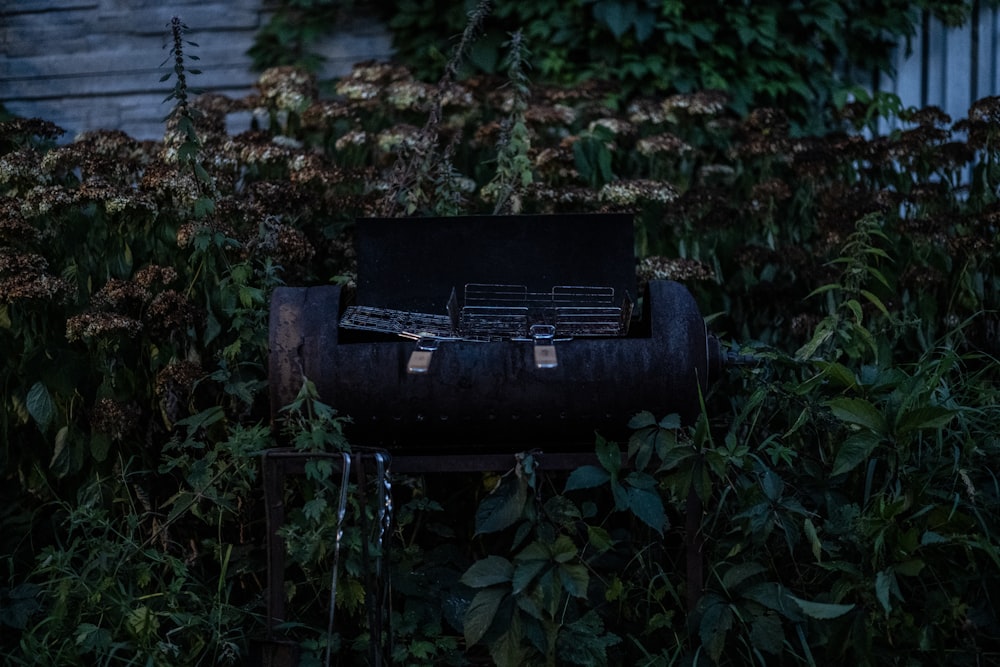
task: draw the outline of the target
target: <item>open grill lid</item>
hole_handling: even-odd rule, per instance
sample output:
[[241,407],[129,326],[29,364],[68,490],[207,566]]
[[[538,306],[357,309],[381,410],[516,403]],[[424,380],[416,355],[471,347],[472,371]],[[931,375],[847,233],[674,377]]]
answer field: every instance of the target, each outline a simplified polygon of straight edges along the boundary
[[630,214],[561,214],[557,215],[461,216],[441,218],[370,218],[357,220],[357,304],[412,313],[446,314],[453,289],[463,296],[466,285],[522,286],[528,294],[546,294],[561,286],[581,286],[611,288],[619,301],[636,292],[633,220]]

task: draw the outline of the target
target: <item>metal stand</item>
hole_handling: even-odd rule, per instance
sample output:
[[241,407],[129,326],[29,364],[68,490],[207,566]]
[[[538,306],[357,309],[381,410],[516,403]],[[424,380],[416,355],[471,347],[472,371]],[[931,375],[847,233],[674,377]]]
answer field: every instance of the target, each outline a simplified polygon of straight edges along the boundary
[[[299,663],[298,645],[279,638],[278,627],[288,620],[285,592],[285,543],[279,532],[286,520],[285,487],[288,475],[304,475],[307,462],[318,459],[330,460],[341,475],[343,493],[352,468],[359,488],[366,485],[368,472],[374,470],[378,478],[376,484],[388,484],[390,455],[384,450],[355,450],[355,454],[302,452],[289,448],[272,448],[262,455],[263,482],[267,530],[267,609],[266,640],[259,663],[267,667],[293,667]],[[366,575],[366,603],[371,635],[371,664],[378,666],[391,664],[391,588],[382,575],[382,561],[388,554],[389,532],[391,513],[378,514],[380,534],[386,537],[382,550],[376,557],[374,571],[370,568]],[[456,473],[506,471],[516,464],[515,454],[391,455],[391,468],[394,473]],[[595,453],[560,452],[549,454],[540,453],[546,470],[571,470],[583,465],[598,463]],[[332,634],[337,554],[335,555],[330,614],[330,625]],[[367,561],[368,539],[362,541]],[[391,494],[391,489],[383,487],[384,493]],[[366,521],[362,506],[362,522]],[[362,526],[367,536],[367,526]]]

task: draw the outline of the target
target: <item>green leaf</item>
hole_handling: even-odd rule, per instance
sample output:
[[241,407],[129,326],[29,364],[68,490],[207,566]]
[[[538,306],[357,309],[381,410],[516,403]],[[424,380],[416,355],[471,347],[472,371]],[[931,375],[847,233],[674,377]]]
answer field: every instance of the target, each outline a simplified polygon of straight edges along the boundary
[[836,362],[830,362],[816,361],[816,365],[822,372],[822,374],[840,387],[846,389],[853,389],[857,387],[857,380],[855,374],[845,366]]
[[512,594],[517,595],[525,591],[539,576],[546,569],[552,567],[552,563],[547,559],[533,559],[531,560],[518,560],[517,564],[514,568],[512,579]]
[[553,560],[560,563],[565,563],[575,558],[578,553],[578,549],[569,536],[565,535],[559,535],[551,546],[550,551]]
[[567,480],[565,487],[565,491],[592,488],[600,486],[607,483],[610,479],[610,475],[605,469],[590,465],[585,465],[572,471]]
[[51,396],[45,385],[40,381],[33,384],[29,390],[26,397],[26,408],[28,412],[42,430],[47,429],[55,415],[55,406]]
[[669,429],[667,430],[679,429],[681,426],[680,416],[674,412],[665,416],[658,424],[661,429]]
[[946,426],[955,416],[955,411],[939,406],[924,406],[909,411],[899,416],[896,429],[897,436],[902,437],[914,431],[925,429],[937,429]]
[[733,612],[728,603],[719,602],[708,606],[703,615],[699,627],[699,636],[709,656],[714,662],[718,662],[725,647],[727,635],[733,624]]
[[621,452],[617,443],[609,441],[599,438],[596,447],[597,455],[602,467],[610,473],[612,477],[616,477],[621,467]]
[[806,517],[803,524],[804,532],[811,546],[814,557],[818,563],[822,561],[822,545],[815,527],[810,518]]
[[892,609],[890,593],[891,589],[895,582],[895,578],[891,568],[877,572],[875,584],[876,597],[887,615]]
[[837,475],[849,472],[869,458],[881,440],[878,435],[869,431],[862,431],[847,438],[840,446],[836,455],[831,475]]
[[595,548],[599,553],[603,553],[609,549],[614,545],[614,541],[607,530],[599,526],[594,526],[588,525],[588,543]]
[[792,599],[804,614],[815,619],[826,620],[840,617],[854,609],[855,604],[840,604],[824,603],[809,601],[794,596],[788,595]]
[[926,531],[922,536],[920,542],[921,546],[925,546],[935,544],[943,544],[951,542],[948,538],[934,531]]
[[630,486],[627,490],[628,498],[628,508],[635,516],[662,536],[667,520],[662,500],[657,492]]
[[877,433],[885,434],[887,427],[883,415],[867,400],[859,398],[835,398],[826,403],[836,417],[845,422],[861,426]]
[[727,570],[722,579],[723,588],[727,591],[732,591],[741,584],[756,575],[766,571],[768,569],[759,563],[753,562],[743,562],[735,565]]
[[782,653],[784,646],[784,634],[780,617],[771,611],[755,617],[751,624],[750,639],[753,647],[776,656]]
[[110,450],[111,442],[110,438],[106,435],[101,433],[92,433],[90,440],[90,448],[91,454],[95,461],[100,462],[105,461]]
[[520,665],[525,663],[525,650],[522,644],[523,631],[520,619],[516,614],[511,618],[511,622],[504,633],[490,644],[489,649],[490,656],[496,665]]
[[773,502],[779,500],[784,490],[784,481],[773,471],[769,469],[763,473],[761,480],[761,486],[766,498]]
[[637,430],[656,425],[656,420],[653,414],[648,411],[642,411],[633,416],[628,423],[628,429]]
[[636,6],[630,3],[624,3],[619,0],[605,0],[595,3],[592,16],[607,27],[618,41],[636,20]]
[[554,522],[559,525],[564,526],[571,525],[582,518],[579,507],[572,501],[564,495],[555,495],[546,500],[543,507],[546,515]]
[[471,565],[462,576],[460,582],[474,588],[482,588],[498,584],[511,582],[514,574],[514,565],[502,556],[490,555],[485,558],[477,561]]
[[897,564],[893,567],[893,571],[897,574],[904,576],[918,576],[923,570],[927,563],[920,559],[911,559]]
[[4,588],[0,589],[0,627],[6,627],[18,630],[23,630],[34,613],[40,610],[42,605],[39,600],[42,591],[36,584],[22,583],[11,589]]
[[463,624],[463,634],[467,644],[471,646],[479,642],[491,626],[501,603],[508,594],[506,588],[496,587],[489,587],[477,592],[465,614]]
[[324,497],[316,497],[305,503],[303,507],[303,513],[305,517],[315,522],[319,522],[321,520],[323,512],[327,509],[328,503]]
[[802,618],[799,608],[791,599],[785,588],[779,583],[771,581],[766,581],[752,584],[740,592],[743,598],[754,601],[769,609],[776,611],[784,617],[794,622],[800,622]]
[[496,489],[480,503],[476,513],[475,522],[477,535],[500,531],[510,527],[521,518],[527,499],[527,482],[524,477],[516,476],[511,476],[504,479]]
[[558,569],[560,580],[567,593],[573,597],[582,598],[586,598],[589,584],[589,572],[586,566],[582,563],[561,564]]

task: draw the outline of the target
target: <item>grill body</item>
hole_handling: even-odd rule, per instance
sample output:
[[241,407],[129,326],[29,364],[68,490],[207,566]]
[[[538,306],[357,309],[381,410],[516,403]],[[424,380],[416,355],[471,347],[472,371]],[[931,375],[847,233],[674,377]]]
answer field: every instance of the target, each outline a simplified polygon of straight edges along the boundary
[[698,412],[698,390],[707,388],[718,360],[718,342],[708,334],[693,297],[682,285],[669,281],[650,281],[646,295],[644,322],[628,337],[579,339],[555,343],[559,364],[553,368],[538,368],[534,362],[532,342],[510,341],[485,343],[468,341],[442,342],[435,351],[426,374],[407,373],[407,365],[415,346],[414,341],[359,338],[338,329],[342,290],[335,286],[278,288],[272,296],[270,323],[270,377],[273,414],[294,399],[305,377],[314,382],[321,400],[352,419],[346,434],[359,443],[412,450],[437,449],[475,444],[555,446],[592,441],[596,430],[606,437],[621,437],[632,414],[646,409],[658,416],[676,412],[689,422]]

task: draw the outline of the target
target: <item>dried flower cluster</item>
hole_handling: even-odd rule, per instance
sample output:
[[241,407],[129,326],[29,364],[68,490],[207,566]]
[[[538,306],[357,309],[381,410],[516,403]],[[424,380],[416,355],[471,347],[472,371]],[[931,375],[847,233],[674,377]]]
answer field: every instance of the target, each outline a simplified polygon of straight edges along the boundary
[[23,253],[0,245],[0,303],[11,303],[36,300],[58,302],[65,300],[71,292],[71,285],[66,281],[47,272],[49,262],[40,255],[32,253]]
[[642,283],[652,280],[695,281],[706,281],[716,279],[713,270],[706,264],[696,260],[680,258],[671,258],[659,256],[653,256],[642,259],[637,270],[637,276]]

